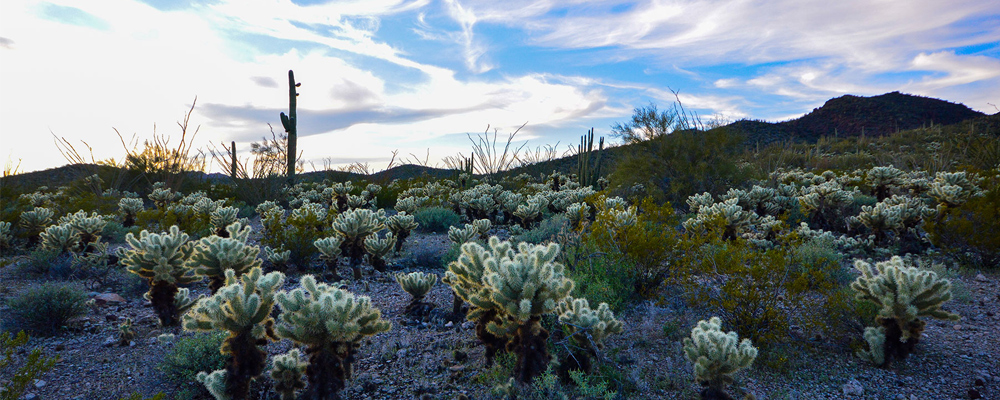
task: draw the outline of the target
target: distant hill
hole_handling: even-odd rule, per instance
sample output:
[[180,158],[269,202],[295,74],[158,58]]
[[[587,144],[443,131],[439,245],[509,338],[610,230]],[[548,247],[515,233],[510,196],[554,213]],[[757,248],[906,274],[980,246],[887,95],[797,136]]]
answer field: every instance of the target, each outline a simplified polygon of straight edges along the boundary
[[767,144],[790,139],[794,141],[814,141],[824,136],[844,137],[865,135],[870,136],[882,136],[901,131],[932,125],[949,125],[974,118],[986,116],[986,114],[973,110],[964,105],[943,100],[894,92],[877,96],[867,97],[847,95],[828,100],[824,105],[799,118],[777,123],[747,120],[734,122],[726,127],[747,135],[749,143]]

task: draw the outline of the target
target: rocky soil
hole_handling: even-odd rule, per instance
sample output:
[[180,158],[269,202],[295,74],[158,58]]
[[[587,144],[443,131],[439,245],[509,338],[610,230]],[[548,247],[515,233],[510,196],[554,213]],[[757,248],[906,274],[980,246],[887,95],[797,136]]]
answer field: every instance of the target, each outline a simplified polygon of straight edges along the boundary
[[[952,277],[962,294],[946,308],[963,316],[959,322],[930,321],[915,354],[888,370],[871,367],[853,355],[846,347],[813,339],[797,339],[786,368],[780,371],[759,365],[737,375],[741,387],[759,399],[1000,399],[1000,274],[974,271]],[[355,376],[344,393],[346,399],[454,399],[464,395],[474,399],[490,398],[491,386],[500,382],[485,377],[483,354],[469,323],[450,323],[442,319],[412,321],[402,313],[410,299],[388,274],[369,273],[363,281],[348,283],[348,290],[371,297],[374,304],[393,325],[392,331],[373,337],[361,346],[355,365]],[[173,344],[156,339],[161,334],[191,335],[176,328],[160,328],[151,308],[141,297],[121,298],[106,296],[108,300],[71,324],[69,331],[57,337],[32,339],[29,345],[61,358],[56,367],[28,389],[26,399],[118,399],[137,391],[147,397],[162,391],[171,398],[181,390],[156,369]],[[650,399],[696,399],[699,388],[691,383],[692,370],[681,352],[680,340],[698,320],[708,317],[683,306],[645,303],[617,313],[625,321],[626,331],[609,339],[603,355],[635,391],[627,398]],[[445,235],[418,235],[412,237],[402,258],[393,261],[398,269],[443,272],[440,267],[430,267],[434,254],[442,254],[450,247]],[[0,301],[37,281],[17,276],[15,264],[0,269]],[[118,325],[125,317],[135,320],[136,339],[127,346],[119,346],[115,340]],[[439,283],[425,299],[448,312],[453,299],[447,286]],[[270,355],[287,351],[292,343],[284,341],[268,345]],[[296,273],[285,283],[289,289],[298,283]],[[197,293],[208,293],[204,286],[195,287]]]

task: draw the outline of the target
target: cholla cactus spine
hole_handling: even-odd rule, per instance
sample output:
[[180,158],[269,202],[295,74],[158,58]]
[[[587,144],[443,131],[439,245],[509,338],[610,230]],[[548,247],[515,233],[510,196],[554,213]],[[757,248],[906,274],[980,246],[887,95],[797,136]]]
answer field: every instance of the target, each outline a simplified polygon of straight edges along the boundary
[[[880,327],[866,329],[865,336],[869,343],[870,349],[866,352],[860,352],[859,356],[881,366],[887,366],[893,358],[905,358],[914,348],[919,339],[925,324],[919,317],[930,317],[948,320],[958,320],[959,316],[941,309],[942,305],[951,298],[951,284],[948,279],[938,278],[934,272],[905,266],[901,257],[895,256],[888,261],[876,263],[874,270],[870,264],[860,260],[855,260],[855,266],[861,274],[851,285],[858,299],[871,301],[880,307],[877,317]],[[876,350],[875,346],[883,346]]]
[[356,296],[344,290],[322,283],[317,283],[313,275],[306,275],[300,280],[301,287],[288,292],[278,292],[275,297],[282,312],[275,328],[279,336],[308,346],[307,352],[310,356],[310,366],[307,370],[309,392],[313,398],[330,398],[345,386],[344,380],[351,377],[351,358],[357,347],[359,341],[365,337],[388,331],[391,327],[391,323],[382,319],[379,310],[372,307],[369,297]]
[[[226,286],[210,297],[200,300],[191,311],[183,316],[183,326],[186,331],[210,331],[219,330],[228,331],[229,335],[221,348],[221,352],[230,356],[224,373],[226,397],[241,399],[248,397],[250,381],[262,373],[266,365],[266,353],[258,347],[267,343],[268,339],[276,340],[271,330],[274,321],[271,317],[275,292],[283,284],[285,276],[279,272],[272,272],[263,276],[260,268],[255,268],[238,278],[233,270],[226,270]],[[203,383],[214,393],[212,389],[218,382],[205,379]]]
[[277,355],[272,358],[272,366],[270,370],[270,376],[274,383],[273,387],[275,392],[277,392],[282,400],[295,400],[298,392],[306,387],[306,383],[303,379],[308,365],[309,364],[301,360],[301,353],[296,347],[284,354]]
[[739,370],[749,367],[757,356],[758,352],[749,339],[740,340],[735,332],[724,333],[721,329],[721,320],[716,316],[707,321],[699,321],[697,326],[692,329],[690,338],[685,338],[683,342],[683,350],[687,359],[694,364],[694,374],[695,380],[708,386],[708,390],[724,393],[724,388],[734,382],[732,375]]

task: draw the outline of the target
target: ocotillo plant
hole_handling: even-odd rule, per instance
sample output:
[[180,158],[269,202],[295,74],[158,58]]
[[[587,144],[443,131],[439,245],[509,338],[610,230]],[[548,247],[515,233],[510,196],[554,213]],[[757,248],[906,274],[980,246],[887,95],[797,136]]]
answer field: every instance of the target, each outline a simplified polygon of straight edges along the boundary
[[289,186],[294,184],[294,178],[296,163],[297,119],[296,107],[298,94],[296,90],[301,84],[295,82],[293,71],[289,70],[288,74],[289,90],[289,113],[287,116],[282,112],[280,116],[282,124],[287,134],[287,178]]

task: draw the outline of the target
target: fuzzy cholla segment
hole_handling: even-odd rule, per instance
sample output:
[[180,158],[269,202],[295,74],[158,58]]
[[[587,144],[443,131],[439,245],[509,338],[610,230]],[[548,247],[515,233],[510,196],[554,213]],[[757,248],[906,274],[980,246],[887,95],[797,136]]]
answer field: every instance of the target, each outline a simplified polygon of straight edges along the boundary
[[[201,299],[183,318],[183,328],[190,331],[202,331],[225,330],[234,334],[248,330],[253,338],[260,339],[265,337],[267,325],[273,323],[270,315],[274,305],[274,293],[284,283],[285,275],[279,272],[272,272],[262,276],[261,268],[254,268],[247,273],[237,277],[233,270],[226,270],[226,285],[213,296]],[[226,354],[230,353],[226,341],[221,351]]]
[[358,241],[362,244],[364,238],[371,234],[379,231],[384,228],[385,215],[383,209],[376,212],[366,209],[352,209],[337,216],[333,223],[333,227],[334,231],[344,236],[347,241],[351,242]]
[[707,321],[703,320],[692,330],[690,338],[685,338],[683,348],[686,358],[694,364],[694,375],[697,382],[706,384],[710,387],[721,390],[733,382],[732,374],[751,365],[759,352],[748,338],[740,341],[736,332],[724,333],[721,329],[721,320],[716,316]]
[[152,281],[164,281],[172,284],[179,285],[195,282],[203,278],[195,273],[193,269],[186,265],[186,261],[192,256],[195,247],[193,243],[188,241],[188,235],[180,231],[177,226],[171,226],[169,233],[156,234],[143,230],[137,239],[131,232],[126,237],[126,241],[132,249],[120,248],[117,253],[121,264],[125,265],[128,271]]
[[874,270],[868,262],[855,260],[855,268],[862,274],[851,285],[858,299],[871,301],[880,307],[878,317],[882,319],[894,319],[903,330],[901,340],[909,339],[911,334],[904,328],[917,318],[927,316],[941,319],[956,320],[960,317],[941,309],[942,305],[951,298],[951,284],[948,279],[940,278],[933,271],[923,270],[913,267],[906,267],[901,257],[895,256],[888,261],[876,263]]
[[568,296],[574,286],[573,281],[565,276],[563,265],[555,261],[559,251],[559,245],[553,242],[546,246],[520,243],[518,247],[518,253],[511,257],[497,259],[495,270],[487,270],[482,280],[490,286],[489,300],[495,304],[517,323],[522,324],[534,316],[550,313],[554,311],[559,301]]
[[477,228],[471,224],[465,224],[464,228],[460,228],[453,226],[449,228],[448,237],[454,244],[463,244],[474,240],[478,233]]
[[386,227],[397,234],[402,231],[410,231],[417,228],[419,224],[414,220],[414,216],[410,215],[403,211],[386,219]]
[[313,275],[305,275],[301,281],[301,287],[288,292],[284,291],[278,292],[276,296],[278,304],[282,311],[275,329],[279,336],[304,344],[321,346],[326,343],[354,343],[365,337],[388,331],[391,327],[391,323],[382,319],[379,310],[371,306],[370,299],[366,296],[357,296],[344,290],[322,283],[317,283]]

